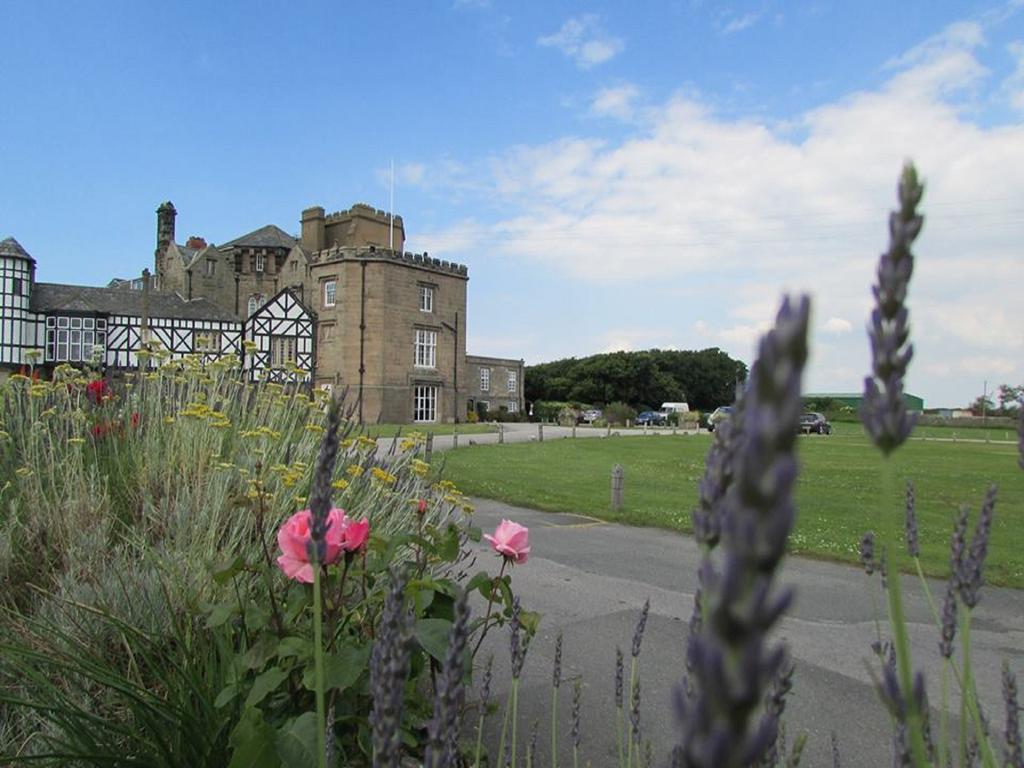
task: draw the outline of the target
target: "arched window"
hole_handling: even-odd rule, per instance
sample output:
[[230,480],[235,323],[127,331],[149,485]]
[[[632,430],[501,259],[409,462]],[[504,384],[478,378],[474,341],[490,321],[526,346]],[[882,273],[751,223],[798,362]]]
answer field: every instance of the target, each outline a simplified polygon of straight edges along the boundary
[[265,302],[265,297],[261,294],[252,294],[248,300],[247,317],[252,316]]

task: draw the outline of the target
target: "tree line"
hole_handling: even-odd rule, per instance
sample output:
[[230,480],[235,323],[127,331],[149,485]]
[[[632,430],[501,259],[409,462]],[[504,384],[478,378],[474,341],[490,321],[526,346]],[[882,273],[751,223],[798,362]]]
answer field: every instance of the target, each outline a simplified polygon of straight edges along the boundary
[[688,402],[691,409],[706,411],[733,402],[737,383],[745,381],[748,367],[716,347],[698,351],[658,350],[605,353],[582,358],[569,358],[527,367],[525,373],[525,396],[528,401],[563,401],[594,405],[623,402],[635,407],[659,407],[662,402]]

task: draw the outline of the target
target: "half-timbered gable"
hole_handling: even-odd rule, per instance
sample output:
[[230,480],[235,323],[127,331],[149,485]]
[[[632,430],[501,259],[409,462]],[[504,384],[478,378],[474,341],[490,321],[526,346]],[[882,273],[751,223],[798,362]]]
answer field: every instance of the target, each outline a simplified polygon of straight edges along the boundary
[[138,364],[137,352],[145,342],[156,342],[168,351],[174,360],[196,353],[209,360],[241,353],[242,326],[231,314],[205,299],[187,301],[176,293],[156,291],[136,291],[126,287],[99,288],[43,283],[37,283],[32,298],[33,310],[44,319],[43,361],[47,364],[98,362],[114,368],[132,367]]
[[[251,343],[245,357],[245,366],[254,380],[266,376],[269,380],[280,382],[311,381],[315,361],[314,338],[315,316],[290,289],[284,288],[272,297],[249,317],[245,324],[245,339]],[[302,374],[295,374],[294,368],[301,370]]]

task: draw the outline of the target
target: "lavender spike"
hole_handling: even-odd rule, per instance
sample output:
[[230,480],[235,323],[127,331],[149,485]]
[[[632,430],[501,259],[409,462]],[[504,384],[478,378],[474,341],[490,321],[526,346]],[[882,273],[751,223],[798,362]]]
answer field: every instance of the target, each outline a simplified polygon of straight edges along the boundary
[[807,354],[806,340],[809,306],[806,297],[795,304],[785,300],[777,316],[775,328],[763,338],[747,384],[742,427],[738,433],[733,480],[723,501],[721,568],[706,560],[702,597],[707,617],[699,632],[688,638],[687,658],[694,671],[692,696],[679,686],[675,694],[680,736],[681,764],[687,768],[736,768],[758,762],[776,736],[778,725],[771,717],[755,724],[749,723],[769,684],[785,660],[784,649],[767,641],[767,636],[792,601],[792,590],[775,587],[775,571],[785,553],[786,540],[796,518],[792,495],[796,477],[795,444],[801,410],[800,381]]
[[877,272],[877,283],[873,288],[876,306],[872,313],[869,328],[872,356],[872,375],[866,378],[860,415],[866,431],[878,448],[887,456],[910,436],[915,420],[908,412],[903,399],[903,380],[914,349],[908,342],[909,335],[908,312],[905,302],[914,259],[910,249],[923,224],[923,217],[915,211],[924,193],[913,165],[908,163],[903,170],[898,188],[899,210],[891,213],[889,222],[890,240],[889,250],[880,257]]
[[914,558],[919,558],[919,552],[918,529],[915,506],[915,491],[912,482],[908,480],[906,494],[906,510],[905,523],[906,543],[909,555]]

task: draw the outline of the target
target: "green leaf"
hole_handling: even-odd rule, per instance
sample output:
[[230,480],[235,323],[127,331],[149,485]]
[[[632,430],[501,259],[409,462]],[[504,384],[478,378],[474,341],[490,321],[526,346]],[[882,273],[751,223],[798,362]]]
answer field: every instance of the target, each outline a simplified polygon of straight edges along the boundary
[[211,575],[215,583],[223,585],[229,581],[236,575],[244,570],[246,564],[244,560],[241,556],[237,556],[232,559],[220,562],[211,566]]
[[282,768],[306,768],[317,765],[317,728],[315,712],[306,712],[286,724],[277,734],[276,743],[277,754],[281,761]]
[[235,615],[236,611],[236,603],[232,602],[225,602],[214,605],[207,616],[206,627],[213,628],[223,625]]
[[269,624],[270,612],[266,607],[251,602],[246,608],[245,613],[245,620],[246,626],[250,632],[257,632],[265,627]]
[[289,636],[280,640],[277,646],[277,655],[279,659],[282,659],[294,656],[301,659],[308,658],[312,655],[311,650],[311,645],[309,639],[293,636]]
[[520,622],[528,636],[532,636],[535,634],[541,619],[541,613],[530,611],[520,611]]
[[232,757],[228,768],[280,768],[280,761],[276,752],[274,730],[265,722],[262,711],[255,708],[247,708],[230,735],[230,743],[233,748]]
[[497,586],[501,596],[505,609],[506,614],[511,616],[513,608],[513,595],[510,586],[510,576],[506,576],[497,580]]
[[261,670],[271,658],[277,654],[279,644],[277,640],[273,635],[265,634],[260,637],[256,644],[249,648],[242,658],[242,663],[247,669],[255,671]]
[[489,596],[493,581],[492,577],[485,571],[480,571],[468,583],[465,588],[468,594],[477,589],[486,600]]
[[237,697],[240,691],[239,687],[237,683],[231,683],[221,690],[214,702],[214,708],[221,708],[227,705]]
[[474,542],[480,542],[482,539],[482,529],[476,526],[471,525],[467,525],[464,529],[468,539]]
[[288,673],[275,666],[268,669],[256,678],[250,691],[245,703],[246,708],[253,707],[260,702],[268,695],[278,688],[278,686],[287,678]]
[[453,562],[457,559],[460,552],[459,531],[456,525],[449,524],[442,538],[440,539],[436,548],[436,553],[444,562]]
[[430,656],[439,661],[443,662],[448,648],[449,635],[452,622],[446,619],[427,618],[416,621],[414,634],[421,646]]
[[[325,691],[334,689],[343,690],[356,682],[363,671],[367,669],[370,655],[370,646],[341,645],[335,653],[325,654],[324,663]],[[303,680],[303,686],[309,690],[315,690],[315,666],[310,664],[304,669]]]

